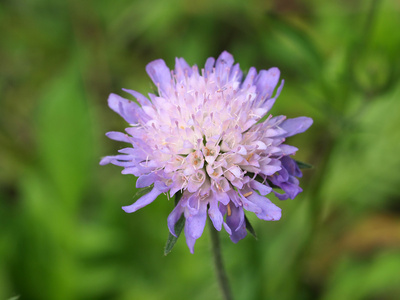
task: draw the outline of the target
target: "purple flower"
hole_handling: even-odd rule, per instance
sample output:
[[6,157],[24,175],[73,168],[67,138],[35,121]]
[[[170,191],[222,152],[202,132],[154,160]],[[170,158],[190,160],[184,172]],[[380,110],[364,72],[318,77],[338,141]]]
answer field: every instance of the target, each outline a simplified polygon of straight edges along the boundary
[[138,177],[136,187],[141,188],[153,185],[152,190],[131,205],[123,207],[125,211],[131,213],[154,201],[162,193],[168,193],[170,197],[182,191],[182,197],[167,219],[170,233],[175,235],[174,226],[183,214],[186,219],[184,231],[189,249],[193,254],[195,241],[202,235],[208,215],[217,231],[225,228],[234,243],[247,236],[244,210],[254,212],[261,220],[280,220],[282,210],[264,196],[274,191],[279,199],[293,198],[302,191],[296,178],[302,175],[296,163],[291,157],[298,149],[284,143],[287,137],[303,132],[311,126],[313,120],[304,116],[288,120],[285,116],[272,117],[268,113],[283,88],[283,79],[273,96],[274,91],[279,81],[280,72],[276,67],[258,72],[252,67],[244,79],[238,63],[234,65],[233,55],[223,52],[218,59],[208,58],[204,68],[199,70],[197,66],[190,67],[183,58],[176,58],[175,69],[171,71],[161,59],[149,63],[145,69],[158,89],[158,95],[149,94],[150,100],[136,91],[124,90],[136,98],[137,102],[127,100],[115,94],[110,95],[108,101],[110,108],[122,116],[130,124],[125,133],[115,132],[106,133],[109,138],[130,144],[127,148],[119,150],[119,155],[103,157],[101,165],[110,163],[124,167],[122,174],[132,174]]

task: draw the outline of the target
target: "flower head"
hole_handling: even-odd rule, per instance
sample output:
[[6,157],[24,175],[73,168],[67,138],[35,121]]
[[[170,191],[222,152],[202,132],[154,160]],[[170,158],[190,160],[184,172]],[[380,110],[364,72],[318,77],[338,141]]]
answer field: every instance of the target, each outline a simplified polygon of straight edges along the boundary
[[234,64],[233,56],[225,51],[217,59],[208,58],[205,65],[200,71],[196,65],[190,67],[183,58],[176,58],[175,69],[171,71],[161,59],[149,63],[145,69],[158,89],[158,94],[149,94],[150,99],[133,90],[124,90],[136,98],[137,102],[130,101],[115,94],[110,95],[108,101],[110,108],[119,114],[130,124],[125,133],[110,132],[106,135],[112,139],[128,143],[129,147],[119,150],[119,155],[103,157],[101,165],[109,163],[124,167],[122,174],[132,174],[138,177],[136,185],[140,188],[153,185],[152,190],[131,205],[123,207],[126,212],[131,213],[154,201],[163,192],[172,196],[178,192],[182,193],[181,199],[168,217],[168,228],[174,236],[174,226],[183,213],[186,220],[184,231],[189,249],[193,253],[195,241],[202,235],[208,214],[216,230],[225,229],[235,243],[247,235],[244,210],[253,212],[262,220],[280,220],[282,210],[264,196],[272,192],[280,199],[295,198],[301,191],[297,177],[302,175],[296,163],[291,157],[298,149],[284,143],[287,137],[303,132],[311,126],[313,120],[304,116],[288,120],[285,116],[272,117],[268,113],[283,88],[283,79],[274,95],[274,90],[279,82],[280,72],[276,67],[258,72],[252,67],[244,78],[238,64]]

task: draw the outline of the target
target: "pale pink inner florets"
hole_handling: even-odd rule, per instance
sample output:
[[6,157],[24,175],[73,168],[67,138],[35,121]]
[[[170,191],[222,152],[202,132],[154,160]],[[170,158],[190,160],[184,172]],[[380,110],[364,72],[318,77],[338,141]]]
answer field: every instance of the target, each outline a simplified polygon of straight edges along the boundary
[[[144,110],[151,120],[147,122],[140,121],[139,126],[131,128],[130,132],[131,136],[139,136],[154,150],[149,154],[148,161],[156,162],[157,168],[165,171],[165,183],[174,185],[181,190],[187,190],[192,193],[201,191],[205,186],[205,194],[209,190],[210,184],[221,190],[219,182],[223,181],[226,189],[229,185],[226,180],[232,185],[240,189],[243,185],[242,180],[248,171],[254,174],[260,172],[260,163],[268,157],[268,153],[264,153],[267,147],[271,146],[273,141],[268,139],[266,135],[267,128],[255,125],[265,114],[265,109],[258,107],[254,101],[257,95],[255,86],[250,84],[240,87],[240,83],[234,75],[231,80],[223,80],[212,72],[200,77],[194,65],[192,76],[188,76],[186,71],[182,81],[178,82],[177,77],[173,74],[168,96],[159,90],[160,96],[154,97],[152,106],[143,106]],[[231,69],[227,68],[225,73],[229,74]]]

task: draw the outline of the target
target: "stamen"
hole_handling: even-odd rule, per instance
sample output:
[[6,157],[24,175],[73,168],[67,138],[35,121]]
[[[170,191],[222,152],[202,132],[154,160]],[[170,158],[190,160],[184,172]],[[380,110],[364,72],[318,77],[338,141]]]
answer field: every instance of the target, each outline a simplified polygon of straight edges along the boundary
[[245,197],[247,197],[251,195],[252,193],[253,195],[253,192],[249,192],[245,194],[242,195]]
[[231,210],[230,203],[228,203],[227,206],[227,216],[231,216],[232,212]]

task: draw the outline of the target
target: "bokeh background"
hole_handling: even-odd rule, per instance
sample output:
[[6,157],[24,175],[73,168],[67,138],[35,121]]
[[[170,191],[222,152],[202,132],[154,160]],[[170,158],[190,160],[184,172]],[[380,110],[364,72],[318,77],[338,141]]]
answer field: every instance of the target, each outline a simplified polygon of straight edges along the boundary
[[104,134],[108,131],[122,131],[126,126],[123,120],[107,107],[107,98],[110,92],[122,94],[121,88],[133,89],[146,94],[154,89],[145,71],[145,64],[161,57],[173,68],[175,57],[184,57],[189,63],[203,66],[207,56],[217,56],[224,50],[231,52],[244,71],[254,65],[258,70],[279,66],[286,86],[271,112],[292,117],[303,115],[314,118],[314,124],[310,130],[289,140],[299,149],[297,159],[313,164],[313,169],[305,170],[301,182],[304,192],[294,200],[280,201],[273,199],[284,211],[280,222],[264,222],[248,214],[258,235],[258,241],[250,236],[234,245],[225,232],[221,233],[224,259],[236,299],[272,299],[277,300],[400,299],[400,2],[387,0],[285,0],[265,1],[257,0],[147,1],[125,0],[104,1],[2,0],[0,7],[0,299],[42,300],[109,299],[221,299],[213,268],[208,229],[197,242],[194,255],[190,254],[184,239],[180,239],[171,253],[165,257],[162,252],[168,235],[166,219],[174,204],[163,197],[134,214],[125,214],[120,206],[132,204],[135,191],[134,176],[121,176],[120,168],[110,165],[101,167],[97,164],[102,156],[113,154],[124,145],[107,139]]

